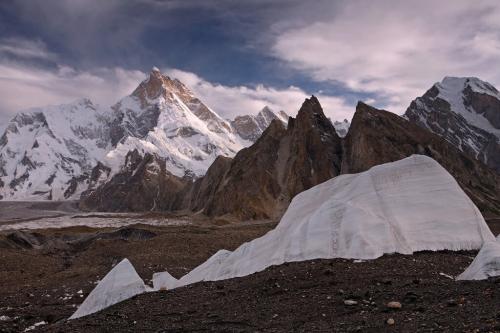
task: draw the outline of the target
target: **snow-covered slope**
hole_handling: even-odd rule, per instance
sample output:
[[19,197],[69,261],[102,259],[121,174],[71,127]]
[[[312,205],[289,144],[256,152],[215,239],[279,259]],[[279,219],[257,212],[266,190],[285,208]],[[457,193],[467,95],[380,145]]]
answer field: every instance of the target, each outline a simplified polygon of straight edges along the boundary
[[178,177],[189,176],[202,176],[218,155],[227,156],[232,156],[239,150],[250,143],[243,140],[235,133],[228,122],[223,119],[201,102],[187,87],[177,80],[161,74],[155,67],[150,74],[149,78],[142,82],[139,86],[131,95],[124,98],[113,107],[115,118],[121,120],[112,126],[113,141],[118,145],[107,154],[103,164],[110,166],[114,173],[119,170],[128,152],[135,149],[142,153],[152,153],[166,159],[167,170]]
[[177,176],[199,177],[203,175],[218,155],[231,157],[242,148],[251,144],[237,135],[231,125],[206,106],[181,82],[161,74],[155,67],[148,79],[144,80],[132,94],[124,98],[109,109],[100,109],[86,98],[70,104],[31,109],[20,113],[12,119],[0,140],[0,200],[58,200],[78,198],[89,184],[89,175],[100,161],[98,168],[107,171],[89,185],[94,187],[107,180],[123,168],[127,153],[136,149],[142,153],[153,153],[166,160],[166,170]]
[[277,119],[281,120],[285,125],[288,123],[288,115],[283,111],[276,113],[268,107],[266,106],[256,115],[250,115],[238,116],[231,122],[231,126],[235,129],[236,132],[242,139],[247,140],[254,142],[258,139],[267,128],[270,124],[272,120]]
[[408,254],[423,250],[450,250],[479,249],[483,243],[494,239],[479,211],[458,185],[451,175],[431,158],[421,155],[414,155],[399,161],[380,165],[360,174],[341,175],[301,193],[295,197],[277,227],[262,237],[244,244],[233,252],[221,250],[205,263],[196,268],[180,280],[178,284],[183,285],[205,280],[218,280],[248,275],[262,270],[272,265],[278,265],[286,262],[325,258],[347,258],[374,259],[386,253],[399,253]]
[[436,84],[421,97],[415,99],[405,113],[404,117],[413,122],[443,137],[462,151],[470,154],[500,172],[500,93],[492,85],[477,78],[469,77],[445,77],[442,82]]
[[70,104],[32,109],[18,113],[10,122],[0,141],[0,199],[12,200],[61,199],[67,199],[79,194],[86,186],[86,178],[98,160],[102,159],[111,147],[109,131],[109,115],[101,110],[88,99],[82,99]]
[[69,319],[74,319],[94,313],[112,305],[147,291],[147,287],[134,268],[128,259],[123,259],[120,263],[115,266],[99,283],[96,287],[88,296],[75,313]]
[[462,280],[480,280],[490,278],[488,277],[500,276],[500,236],[498,236],[496,241],[492,241],[485,243],[476,257],[471,264],[462,274],[457,277],[457,279]]
[[342,138],[344,138],[347,134],[350,126],[350,122],[346,119],[345,118],[342,122],[338,121],[334,121],[333,124],[334,127],[338,135]]

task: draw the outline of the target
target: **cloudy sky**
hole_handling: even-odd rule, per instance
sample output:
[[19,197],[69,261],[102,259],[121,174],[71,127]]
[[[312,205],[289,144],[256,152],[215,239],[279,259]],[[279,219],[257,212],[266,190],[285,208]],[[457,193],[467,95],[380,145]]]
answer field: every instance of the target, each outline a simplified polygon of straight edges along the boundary
[[170,1],[150,0],[1,0],[0,5],[0,130],[16,111],[30,107],[69,102],[85,96],[104,106],[110,105],[131,92],[154,66],[179,79],[192,88],[211,107],[225,117],[232,118],[235,114],[255,113],[265,105],[294,114],[305,97],[311,94],[318,95],[327,114],[334,119],[351,118],[357,99],[402,114],[413,98],[422,94],[435,82],[446,76],[477,76],[500,87],[500,2],[496,0],[389,1],[353,0],[348,1],[260,0],[174,0]]

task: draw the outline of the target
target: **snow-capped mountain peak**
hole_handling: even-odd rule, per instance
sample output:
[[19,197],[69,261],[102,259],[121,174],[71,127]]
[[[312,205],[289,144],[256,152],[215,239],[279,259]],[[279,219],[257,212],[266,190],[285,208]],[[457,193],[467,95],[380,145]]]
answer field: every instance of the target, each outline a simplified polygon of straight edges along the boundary
[[117,148],[108,153],[104,161],[115,173],[119,170],[127,153],[135,149],[143,153],[153,153],[167,160],[167,170],[177,176],[193,176],[197,177],[203,175],[218,155],[231,156],[247,144],[236,135],[228,122],[215,113],[198,98],[179,80],[170,78],[154,68],[147,79],[140,83],[131,95],[124,98],[113,107],[116,122],[112,126],[113,141]]
[[442,81],[435,84],[421,97],[415,99],[405,113],[404,117],[413,122],[441,136],[461,150],[474,156],[500,172],[500,92],[491,84],[474,77],[445,77]]
[[87,98],[83,98],[68,104],[31,109],[18,113],[10,122],[0,141],[0,186],[0,198],[12,200],[41,198],[50,199],[65,199],[70,197],[78,191],[78,187],[82,187],[83,180],[98,160],[104,157],[110,147],[108,121],[106,114]]
[[235,130],[240,137],[251,142],[255,142],[267,128],[274,119],[277,119],[281,121],[286,125],[288,121],[288,115],[283,111],[276,113],[266,105],[257,115],[249,115],[237,116],[232,122],[231,120],[231,125]]

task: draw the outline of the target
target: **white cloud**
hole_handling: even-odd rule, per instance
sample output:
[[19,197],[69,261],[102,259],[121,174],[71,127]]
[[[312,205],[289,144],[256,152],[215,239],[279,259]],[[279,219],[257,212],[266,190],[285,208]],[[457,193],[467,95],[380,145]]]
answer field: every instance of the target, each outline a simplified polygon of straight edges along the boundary
[[[273,54],[318,81],[339,81],[354,91],[376,93],[379,106],[389,108],[398,113],[402,113],[412,100],[423,93],[435,82],[448,75],[457,76],[477,76],[496,85],[500,85],[500,72],[495,70],[500,60],[500,2],[491,0],[475,1],[435,1],[425,0],[412,2],[387,0],[383,1],[354,0],[337,7],[330,20],[310,23],[298,28],[280,31],[272,48]],[[329,9],[315,8],[325,13]]]
[[[311,96],[306,92],[299,88],[291,86],[285,89],[281,89],[260,85],[254,87],[242,86],[226,86],[209,82],[193,73],[174,69],[165,69],[164,72],[170,76],[178,79],[192,89],[197,95],[201,99],[215,111],[225,118],[233,118],[237,115],[248,114],[255,114],[265,106],[268,106],[276,111],[283,110],[290,115],[294,117],[304,100]],[[350,105],[342,98],[320,94],[316,94],[326,114],[335,120],[351,119],[354,112],[354,106]]]
[[[56,70],[43,69],[11,62],[0,62],[0,132],[16,111],[34,107],[65,103],[70,102],[82,97],[87,97],[105,107],[110,106],[126,95],[130,94],[147,75],[139,70],[128,70],[121,68],[100,68],[90,71],[81,71],[65,66],[59,66]],[[208,105],[215,111],[225,118],[233,118],[237,115],[246,114],[255,114],[267,105],[275,110],[284,110],[291,115],[295,115],[303,101],[309,96],[306,92],[296,87],[281,89],[259,85],[254,87],[240,86],[231,87],[212,83],[203,79],[196,74],[176,69],[165,69],[165,73],[182,81],[189,87]],[[336,120],[352,117],[354,107],[346,104],[342,98],[317,94],[327,115]]]
[[110,105],[122,97],[132,92],[141,80],[145,79],[145,75],[142,71],[128,70],[121,68],[101,68],[90,71],[79,71],[69,67],[61,66],[55,70],[41,69],[36,67],[10,62],[0,62],[0,128],[4,127],[6,122],[12,117],[14,113],[20,110],[32,107],[65,103],[70,102],[82,97],[87,97],[104,106]]
[[32,40],[21,38],[4,38],[0,40],[0,56],[12,56],[20,58],[30,59],[49,60],[54,60],[57,58],[55,54],[51,52],[49,52],[45,44],[40,40]]

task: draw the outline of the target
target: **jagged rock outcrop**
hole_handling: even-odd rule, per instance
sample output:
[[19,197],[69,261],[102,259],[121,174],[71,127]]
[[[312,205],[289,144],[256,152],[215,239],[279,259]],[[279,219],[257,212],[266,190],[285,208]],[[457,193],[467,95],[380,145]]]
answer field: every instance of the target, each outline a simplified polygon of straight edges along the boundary
[[284,212],[293,196],[340,173],[341,158],[342,152],[341,141],[331,123],[326,117],[317,98],[313,96],[304,102],[296,118],[289,118],[287,129],[280,120],[274,119],[255,144],[240,151],[232,161],[227,160],[221,161],[211,167],[206,176],[199,180],[190,194],[188,200],[190,209],[202,212],[209,216],[219,216],[230,215],[239,219],[277,218]]
[[360,102],[357,106],[349,132],[345,139],[344,145],[345,149],[342,162],[342,173],[356,173],[364,171],[376,165],[398,160],[413,154],[423,154],[431,157],[440,163],[449,173],[453,175],[459,184],[484,214],[500,215],[500,176],[485,165],[471,156],[462,152],[441,137],[401,117],[387,111],[379,110]]
[[[100,210],[182,210],[205,214],[210,217],[226,217],[242,220],[268,218],[279,218],[295,195],[340,174],[363,172],[376,165],[399,160],[414,154],[423,154],[433,158],[449,171],[485,215],[500,215],[500,177],[483,163],[461,151],[439,136],[395,114],[374,108],[359,102],[347,136],[341,139],[330,121],[326,118],[317,99],[313,96],[304,102],[296,118],[290,118],[286,128],[281,120],[274,119],[254,145],[239,151],[234,158],[219,156],[210,167],[205,176],[193,181],[177,177],[165,171],[157,172],[162,164],[152,155],[141,156],[136,152],[127,157],[127,167],[120,173],[113,177],[112,181],[100,186],[81,202],[84,207]],[[97,179],[103,170],[94,170],[92,179]]]
[[251,115],[238,116],[231,122],[231,126],[235,129],[236,133],[242,138],[249,141],[254,142],[257,140],[268,127],[272,121],[272,120],[277,119],[282,121],[286,125],[288,121],[288,115],[283,111],[276,113],[266,106],[255,116]]
[[488,83],[472,77],[459,78],[453,77],[446,77],[442,82],[434,84],[423,96],[414,100],[408,108],[404,116],[410,121],[437,134],[465,153],[475,157],[495,170],[500,174],[500,94],[497,89]]
[[[91,189],[83,193],[80,202],[80,208],[86,210],[109,211],[166,211],[173,210],[177,196],[190,182],[176,176],[167,171],[165,160],[155,155],[146,153],[145,155],[140,154],[136,149],[127,154],[123,168],[108,181],[95,189]],[[98,178],[98,170],[94,173]]]

